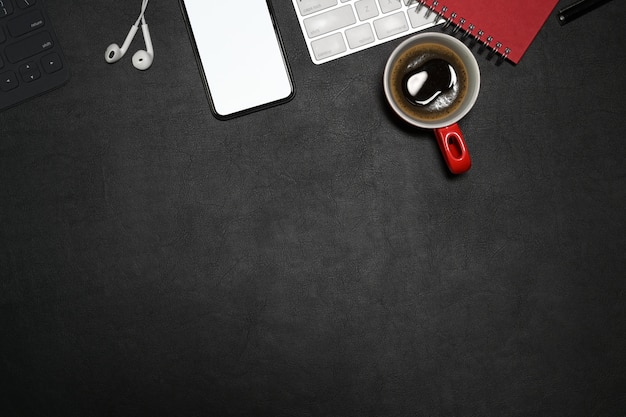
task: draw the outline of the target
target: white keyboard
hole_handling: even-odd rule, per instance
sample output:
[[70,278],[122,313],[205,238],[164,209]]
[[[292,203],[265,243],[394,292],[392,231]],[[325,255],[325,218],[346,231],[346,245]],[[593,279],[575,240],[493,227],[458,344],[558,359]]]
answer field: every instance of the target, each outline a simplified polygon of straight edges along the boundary
[[312,61],[316,64],[320,64],[408,35],[444,22],[437,14],[420,5],[414,0],[292,0]]

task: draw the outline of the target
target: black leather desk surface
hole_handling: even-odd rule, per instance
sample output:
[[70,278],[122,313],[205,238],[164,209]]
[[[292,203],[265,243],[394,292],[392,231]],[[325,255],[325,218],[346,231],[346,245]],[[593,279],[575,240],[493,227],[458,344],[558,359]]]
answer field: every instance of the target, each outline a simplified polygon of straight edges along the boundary
[[[397,41],[320,67],[310,63],[290,2],[273,2],[298,93],[290,103],[228,122],[217,121],[210,114],[177,1],[152,1],[147,14],[157,55],[152,69],[142,73],[131,67],[130,56],[113,66],[102,59],[107,44],[122,41],[138,11],[139,3],[98,1],[49,2],[48,6],[72,70],[72,81],[61,89],[0,114],[0,416],[624,416],[626,412],[626,163],[625,2],[617,0],[562,28],[552,15],[520,64],[498,66],[481,56],[482,91],[474,110],[461,122],[473,157],[473,169],[459,178],[448,175],[431,132],[406,128],[391,115],[382,97],[381,78],[385,60]],[[131,50],[143,46],[139,36]]]

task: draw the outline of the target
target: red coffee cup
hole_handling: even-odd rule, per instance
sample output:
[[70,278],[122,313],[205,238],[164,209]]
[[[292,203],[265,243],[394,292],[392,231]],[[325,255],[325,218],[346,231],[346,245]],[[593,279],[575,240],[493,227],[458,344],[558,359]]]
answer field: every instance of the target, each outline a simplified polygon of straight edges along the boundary
[[[455,174],[462,174],[471,168],[471,158],[463,135],[457,123],[470,111],[477,99],[480,88],[480,72],[478,64],[474,56],[467,46],[459,40],[448,34],[429,32],[416,35],[404,41],[393,51],[388,60],[385,68],[383,85],[386,97],[391,107],[398,116],[408,123],[419,128],[433,129],[441,152],[450,171]],[[426,55],[428,47],[434,45],[439,46],[441,50],[450,55],[456,63],[460,63],[461,68],[457,71],[463,78],[464,87],[463,94],[457,96],[453,106],[435,117],[423,118],[416,115],[406,103],[398,103],[405,100],[401,95],[392,93],[392,73],[397,74],[397,66],[406,64],[407,56],[415,53],[415,62],[419,62],[419,54],[422,49]]]

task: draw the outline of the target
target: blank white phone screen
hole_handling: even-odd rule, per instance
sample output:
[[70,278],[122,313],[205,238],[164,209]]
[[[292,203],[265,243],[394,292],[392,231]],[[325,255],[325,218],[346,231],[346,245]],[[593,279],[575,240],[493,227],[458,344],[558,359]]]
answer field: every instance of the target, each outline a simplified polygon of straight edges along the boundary
[[218,116],[226,118],[247,110],[289,99],[293,92],[293,85],[269,7],[266,0],[182,0],[186,10],[188,22],[206,80],[214,109]]

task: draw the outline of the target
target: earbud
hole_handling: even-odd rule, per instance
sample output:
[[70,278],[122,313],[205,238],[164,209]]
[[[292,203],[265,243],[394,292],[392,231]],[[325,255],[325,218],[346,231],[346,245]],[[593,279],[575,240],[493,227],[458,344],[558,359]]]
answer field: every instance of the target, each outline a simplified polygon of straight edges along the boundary
[[106,62],[111,63],[117,62],[119,60],[124,56],[128,49],[138,29],[138,26],[133,25],[130,30],[121,48],[115,43],[110,45],[106,50],[105,54],[105,58]]
[[144,16],[149,0],[142,0],[142,6],[140,15],[134,25],[132,26],[121,47],[115,43],[108,46],[105,52],[105,59],[107,63],[114,63],[120,60],[128,50],[141,23],[142,31],[146,47],[146,50],[140,50],[135,53],[132,58],[133,65],[140,70],[147,70],[152,64],[154,57],[154,51],[150,34],[149,29]]
[[148,25],[144,23],[142,26],[142,31],[146,47],[146,50],[139,50],[133,55],[132,60],[134,67],[140,70],[147,70],[152,64],[154,57],[154,52]]

